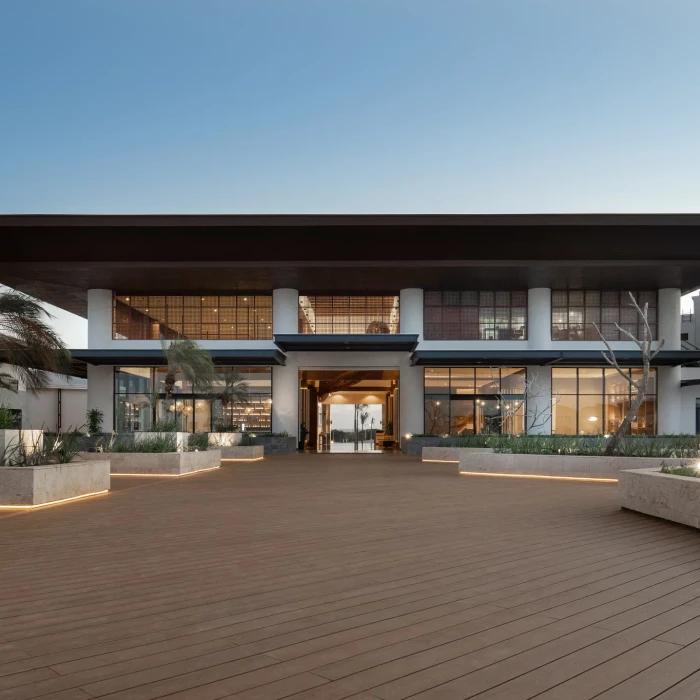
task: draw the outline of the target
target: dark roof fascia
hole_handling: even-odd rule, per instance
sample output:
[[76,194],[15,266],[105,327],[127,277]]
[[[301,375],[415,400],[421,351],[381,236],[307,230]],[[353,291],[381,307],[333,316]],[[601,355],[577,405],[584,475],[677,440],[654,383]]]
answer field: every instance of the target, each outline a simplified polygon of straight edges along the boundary
[[275,334],[274,341],[280,349],[286,352],[291,351],[403,351],[412,352],[416,348],[418,341],[418,334]]
[[[70,352],[74,362],[80,362],[92,365],[153,366],[165,365],[165,358],[161,350],[115,349],[104,349],[94,350],[77,349]],[[208,349],[216,365],[248,365],[253,366],[276,365],[284,365],[286,359],[283,353],[276,349],[231,350],[227,349],[216,350]]]

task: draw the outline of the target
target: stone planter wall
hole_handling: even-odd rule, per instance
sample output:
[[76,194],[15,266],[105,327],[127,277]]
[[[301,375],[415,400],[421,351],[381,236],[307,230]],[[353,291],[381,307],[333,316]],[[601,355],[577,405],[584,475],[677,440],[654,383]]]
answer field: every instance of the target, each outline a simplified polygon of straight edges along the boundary
[[124,474],[145,475],[181,476],[188,474],[219,467],[221,460],[221,450],[207,450],[196,452],[146,453],[82,453],[81,456],[87,460],[108,459],[111,467],[111,474],[116,475]]
[[620,471],[633,468],[653,468],[660,469],[662,462],[671,465],[685,464],[689,460],[652,458],[588,456],[511,454],[495,453],[472,453],[459,455],[459,473],[468,472],[496,473],[587,478],[617,479]]
[[264,453],[264,447],[261,445],[246,446],[234,445],[232,446],[225,446],[220,448],[222,460],[238,460],[251,461],[263,459]]
[[697,528],[700,528],[700,478],[663,474],[657,469],[648,469],[622,470],[619,475],[618,490],[618,500],[621,507]]
[[28,453],[32,452],[36,449],[43,449],[43,430],[24,430],[0,429],[0,456],[4,453],[7,448],[8,452],[23,443]]
[[110,489],[110,462],[102,457],[96,460],[76,460],[70,463],[30,467],[0,467],[0,506],[31,507],[103,492]]
[[213,447],[227,447],[239,445],[243,436],[242,432],[222,432],[218,433],[209,433],[209,445]]
[[485,448],[436,447],[422,447],[422,461],[433,461],[450,462],[459,463],[460,454],[475,454],[482,453],[493,454],[493,448]]
[[181,452],[185,451],[187,449],[190,433],[184,432],[176,432],[172,433],[160,432],[143,432],[137,431],[133,433],[135,442],[137,442],[142,439],[148,440],[150,438],[164,438],[170,436],[174,436],[175,440],[175,445],[176,451]]
[[297,438],[291,437],[258,436],[253,438],[255,445],[264,446],[264,454],[287,454],[296,452],[298,448]]

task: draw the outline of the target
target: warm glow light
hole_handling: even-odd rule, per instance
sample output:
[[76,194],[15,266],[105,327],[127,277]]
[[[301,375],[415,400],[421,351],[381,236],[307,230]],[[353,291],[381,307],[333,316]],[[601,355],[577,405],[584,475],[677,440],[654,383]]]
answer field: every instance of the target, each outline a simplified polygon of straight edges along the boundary
[[407,433],[405,436],[406,439],[410,439],[412,438],[412,434],[411,433]]
[[582,477],[559,476],[520,474],[494,473],[486,472],[479,472],[459,471],[460,475],[479,476],[504,477],[511,478],[523,478],[553,480],[575,481],[617,483],[617,479]]
[[98,492],[82,495],[45,503],[32,505],[0,505],[0,509],[7,510],[29,510],[46,507],[83,499],[94,496],[102,495],[108,493],[108,490],[104,490]]
[[422,462],[443,463],[451,463],[449,464],[455,463],[459,464],[459,460],[452,460],[430,459],[422,459]]
[[221,462],[248,462],[259,461],[264,459],[264,457],[258,457],[256,458],[222,458]]
[[151,473],[112,473],[111,477],[118,477],[122,476],[129,477],[165,477],[178,478],[209,471],[215,470],[220,468],[220,465],[215,467],[207,468],[181,474]]
[[588,419],[589,422],[595,422],[599,419],[595,416],[590,416]]

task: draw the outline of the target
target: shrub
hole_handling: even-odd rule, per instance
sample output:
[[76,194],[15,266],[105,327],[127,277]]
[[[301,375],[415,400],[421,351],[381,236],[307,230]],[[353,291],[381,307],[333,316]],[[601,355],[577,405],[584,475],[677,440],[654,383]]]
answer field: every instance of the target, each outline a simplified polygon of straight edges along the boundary
[[19,429],[16,413],[9,407],[3,404],[0,404],[0,429]]
[[178,423],[176,419],[167,419],[163,420],[158,420],[154,421],[153,426],[149,432],[168,433],[173,433],[178,431]]
[[693,465],[670,466],[662,463],[661,469],[661,473],[689,477],[700,478],[700,469]]
[[104,415],[102,411],[98,409],[91,409],[86,412],[87,425],[88,427],[88,432],[91,434],[97,434],[101,432],[101,427],[103,420]]
[[240,425],[236,424],[216,424],[214,432],[218,432],[222,433],[227,432],[240,432]]
[[209,437],[208,433],[195,433],[189,435],[188,442],[188,449],[191,451],[195,450],[202,451],[206,451],[209,447]]
[[176,452],[176,442],[174,433],[169,435],[156,435],[145,437],[141,437],[130,443],[115,441],[113,437],[109,444],[104,447],[104,452],[129,453],[165,453]]
[[240,445],[243,446],[251,446],[255,445],[254,435],[248,433],[244,433],[241,440]]
[[69,463],[77,457],[80,450],[75,434],[68,433],[53,440],[43,441],[40,448],[37,441],[30,448],[22,441],[6,445],[4,450],[0,455],[0,466],[12,466],[27,467]]

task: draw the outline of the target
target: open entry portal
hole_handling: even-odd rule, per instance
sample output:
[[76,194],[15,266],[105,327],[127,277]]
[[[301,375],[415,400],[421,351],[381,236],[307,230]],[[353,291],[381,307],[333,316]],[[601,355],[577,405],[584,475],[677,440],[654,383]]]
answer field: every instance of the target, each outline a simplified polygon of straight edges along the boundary
[[398,409],[399,369],[301,369],[300,374],[300,420],[303,425],[300,436],[306,431],[303,448],[314,451],[378,453],[395,448],[398,444]]

